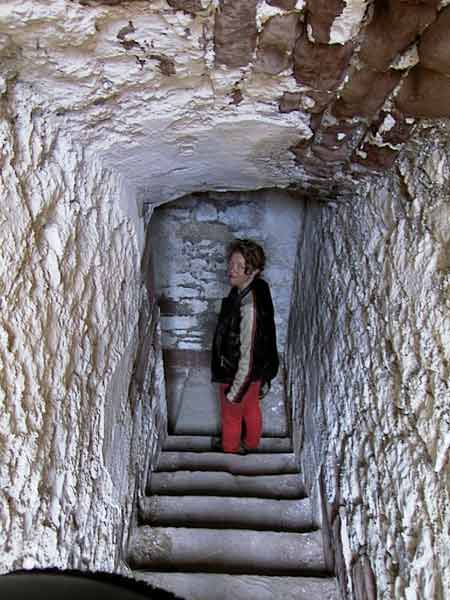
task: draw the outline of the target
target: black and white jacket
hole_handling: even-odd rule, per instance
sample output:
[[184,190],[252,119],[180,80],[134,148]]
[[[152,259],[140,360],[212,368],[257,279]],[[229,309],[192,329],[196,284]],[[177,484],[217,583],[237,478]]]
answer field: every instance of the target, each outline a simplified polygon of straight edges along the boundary
[[229,295],[223,299],[212,346],[212,381],[231,384],[225,396],[232,402],[240,402],[251,382],[260,380],[263,384],[270,383],[278,371],[279,363],[276,341],[276,332],[274,320],[274,309],[269,287],[265,280],[257,277],[244,289],[232,288]]

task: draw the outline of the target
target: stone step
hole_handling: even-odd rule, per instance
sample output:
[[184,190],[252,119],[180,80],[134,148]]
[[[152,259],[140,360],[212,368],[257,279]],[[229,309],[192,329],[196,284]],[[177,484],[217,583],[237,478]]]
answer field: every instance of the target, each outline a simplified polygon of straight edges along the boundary
[[293,453],[261,454],[248,454],[244,456],[219,452],[162,452],[159,459],[156,472],[171,471],[225,471],[237,475],[265,475],[298,473],[297,459]]
[[294,499],[300,499],[305,497],[305,487],[301,477],[297,474],[254,476],[235,475],[226,472],[182,471],[151,473],[150,485],[146,495],[192,495],[248,497],[265,498],[285,500]]
[[[213,436],[205,436],[199,435],[195,436],[183,435],[169,435],[166,439],[163,446],[163,451],[183,451],[200,452],[212,450],[213,444],[217,438]],[[252,451],[252,453],[275,453],[280,452],[285,453],[292,452],[292,440],[288,437],[262,437],[258,449]]]
[[272,577],[260,575],[236,575],[205,573],[175,573],[136,571],[132,574],[137,579],[169,591],[186,600],[339,600],[340,598],[334,578],[299,577]]
[[[174,427],[170,428],[170,434],[177,436],[207,436],[216,437],[221,435],[221,426],[220,417],[218,416],[216,423],[209,422],[203,418],[202,412],[205,408],[200,408],[196,414],[191,414],[189,417],[185,414],[180,415],[178,420]],[[263,436],[270,438],[281,438],[288,437],[290,434],[285,415],[274,414],[270,414],[269,409],[263,409]],[[187,412],[190,408],[184,404],[183,410]],[[198,394],[196,400],[198,403]]]
[[140,518],[143,523],[155,525],[170,525],[176,527],[222,528],[304,532],[314,529],[310,503],[310,499],[296,500],[277,500],[253,498],[186,496],[152,496],[143,499],[140,508]]
[[183,528],[142,526],[137,529],[131,539],[129,554],[129,564],[133,569],[240,574],[289,575],[323,575],[327,574],[322,544],[322,535],[320,531],[307,533],[273,532],[248,530]]

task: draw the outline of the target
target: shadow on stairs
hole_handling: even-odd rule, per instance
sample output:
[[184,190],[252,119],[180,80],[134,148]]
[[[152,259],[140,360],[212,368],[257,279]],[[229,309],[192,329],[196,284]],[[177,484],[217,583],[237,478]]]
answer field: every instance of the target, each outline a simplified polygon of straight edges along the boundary
[[310,502],[306,494],[289,438],[263,438],[257,451],[243,456],[212,451],[213,438],[206,436],[168,436],[155,473],[151,474],[148,494],[140,506],[140,525],[131,537],[128,560],[136,579],[169,591],[186,600],[335,600],[339,598],[334,577],[327,569],[323,548],[322,535],[313,522]]

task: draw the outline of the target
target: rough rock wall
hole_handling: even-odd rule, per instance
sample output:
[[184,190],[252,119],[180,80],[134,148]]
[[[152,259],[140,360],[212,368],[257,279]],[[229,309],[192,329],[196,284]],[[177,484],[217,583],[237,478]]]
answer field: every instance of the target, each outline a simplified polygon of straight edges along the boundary
[[295,440],[309,488],[323,504],[324,528],[333,550],[341,585],[350,598],[405,598],[409,600],[450,598],[449,560],[450,488],[448,459],[450,442],[448,401],[450,352],[449,284],[450,200],[450,151],[447,126],[441,125],[423,129],[402,155],[398,170],[362,192],[353,206],[323,207],[318,205],[306,207],[298,259],[298,272],[288,344],[289,391],[295,406]]
[[[130,194],[123,181],[76,145],[55,124],[55,119],[35,109],[35,99],[27,86],[19,82],[0,98],[1,169],[0,174],[0,375],[0,571],[46,566],[110,570],[120,569],[120,550],[125,538],[136,482],[140,478],[137,447],[145,435],[149,439],[153,416],[161,412],[159,406],[144,407],[142,393],[134,392],[134,406],[128,402],[128,390],[133,370],[134,355],[139,343],[138,316],[151,308],[141,281],[142,223],[138,223]],[[143,372],[158,384],[156,348]],[[130,215],[120,208],[128,204]],[[136,367],[133,387],[139,379]]]

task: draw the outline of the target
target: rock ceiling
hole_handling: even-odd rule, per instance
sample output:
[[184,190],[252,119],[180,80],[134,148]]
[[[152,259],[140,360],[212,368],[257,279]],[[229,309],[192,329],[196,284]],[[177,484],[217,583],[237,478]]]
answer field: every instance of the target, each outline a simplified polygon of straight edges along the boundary
[[368,175],[389,170],[419,120],[450,117],[450,1],[418,0],[159,0],[7,0],[0,5],[0,94],[16,107],[31,107],[51,124],[103,157],[111,167],[120,171],[147,203],[164,201],[192,191],[290,187],[328,199],[351,193],[353,185]]

